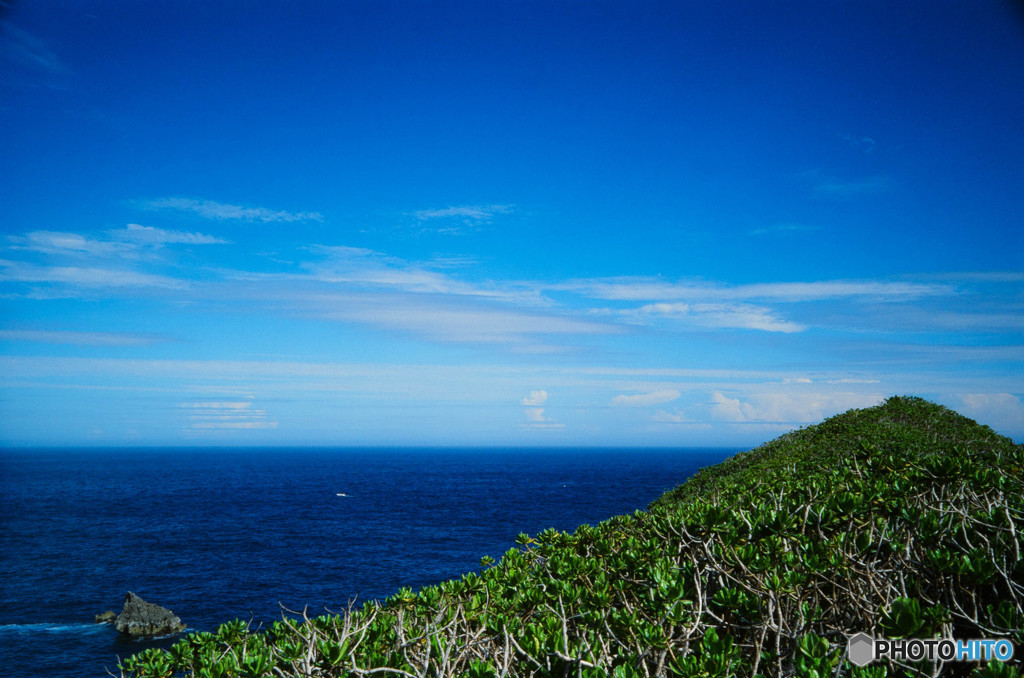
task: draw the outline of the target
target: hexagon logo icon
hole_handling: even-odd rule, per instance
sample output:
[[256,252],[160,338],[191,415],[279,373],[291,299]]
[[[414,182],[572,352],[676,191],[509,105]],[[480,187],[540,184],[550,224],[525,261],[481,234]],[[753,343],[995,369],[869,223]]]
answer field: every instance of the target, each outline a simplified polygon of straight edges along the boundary
[[874,660],[874,642],[872,637],[864,633],[859,633],[850,637],[848,641],[848,657],[850,662],[856,666],[864,666]]

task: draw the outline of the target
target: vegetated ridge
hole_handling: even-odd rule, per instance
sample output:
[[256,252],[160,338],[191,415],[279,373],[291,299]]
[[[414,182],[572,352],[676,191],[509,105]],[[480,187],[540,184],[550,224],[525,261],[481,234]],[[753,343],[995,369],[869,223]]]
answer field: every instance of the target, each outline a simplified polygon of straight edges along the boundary
[[[643,510],[568,534],[549,529],[533,537],[523,534],[499,562],[484,556],[481,571],[414,592],[405,587],[381,603],[371,602],[339,614],[286,616],[266,629],[251,629],[242,621],[227,622],[215,632],[187,635],[167,651],[150,649],[121,662],[122,677],[400,676],[637,678],[651,676],[823,676],[970,675],[987,678],[1021,676],[1024,641],[1024,566],[1020,558],[1024,525],[1024,447],[954,412],[915,397],[895,397],[876,407],[851,411],[789,434],[702,471]],[[1008,663],[879,662],[853,667],[846,657],[848,637],[859,632],[887,638],[1009,639],[1018,649]]]

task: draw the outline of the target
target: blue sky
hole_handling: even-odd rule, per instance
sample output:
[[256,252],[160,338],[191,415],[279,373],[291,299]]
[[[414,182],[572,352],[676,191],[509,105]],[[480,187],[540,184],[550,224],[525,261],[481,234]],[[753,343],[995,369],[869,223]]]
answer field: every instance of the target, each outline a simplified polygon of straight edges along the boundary
[[794,428],[898,394],[916,394],[943,403],[1019,440],[1024,439],[1024,15],[1010,2],[571,2],[240,2],[44,1],[0,4],[0,445],[752,445]]

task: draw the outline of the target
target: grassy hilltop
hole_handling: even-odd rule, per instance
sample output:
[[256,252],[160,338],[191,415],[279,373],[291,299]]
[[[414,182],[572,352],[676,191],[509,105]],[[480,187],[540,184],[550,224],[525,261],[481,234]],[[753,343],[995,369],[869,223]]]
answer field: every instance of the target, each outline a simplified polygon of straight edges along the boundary
[[[284,619],[256,633],[238,621],[223,624],[217,632],[188,635],[168,651],[150,650],[122,662],[122,676],[157,676],[399,676],[639,678],[649,676],[853,676],[934,675],[1020,676],[1024,649],[1024,573],[1020,550],[1024,531],[1024,448],[956,413],[918,398],[891,398],[878,407],[851,411],[786,435],[701,472],[642,511],[565,533],[549,530],[534,536],[520,535],[517,546],[496,562],[485,556],[482,571],[415,592],[403,588],[382,604],[368,603],[343,615]],[[1009,664],[875,664],[856,669],[846,659],[846,637],[861,631],[884,637],[1005,638],[1016,644],[1016,656]]]

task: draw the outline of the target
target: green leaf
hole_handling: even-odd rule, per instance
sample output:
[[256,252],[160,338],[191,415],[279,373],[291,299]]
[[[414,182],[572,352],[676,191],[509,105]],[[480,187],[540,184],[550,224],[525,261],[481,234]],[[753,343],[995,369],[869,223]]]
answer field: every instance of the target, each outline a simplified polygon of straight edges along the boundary
[[921,629],[925,623],[920,604],[916,599],[906,598],[896,598],[889,610],[882,610],[880,626],[885,637],[898,638],[914,637]]

